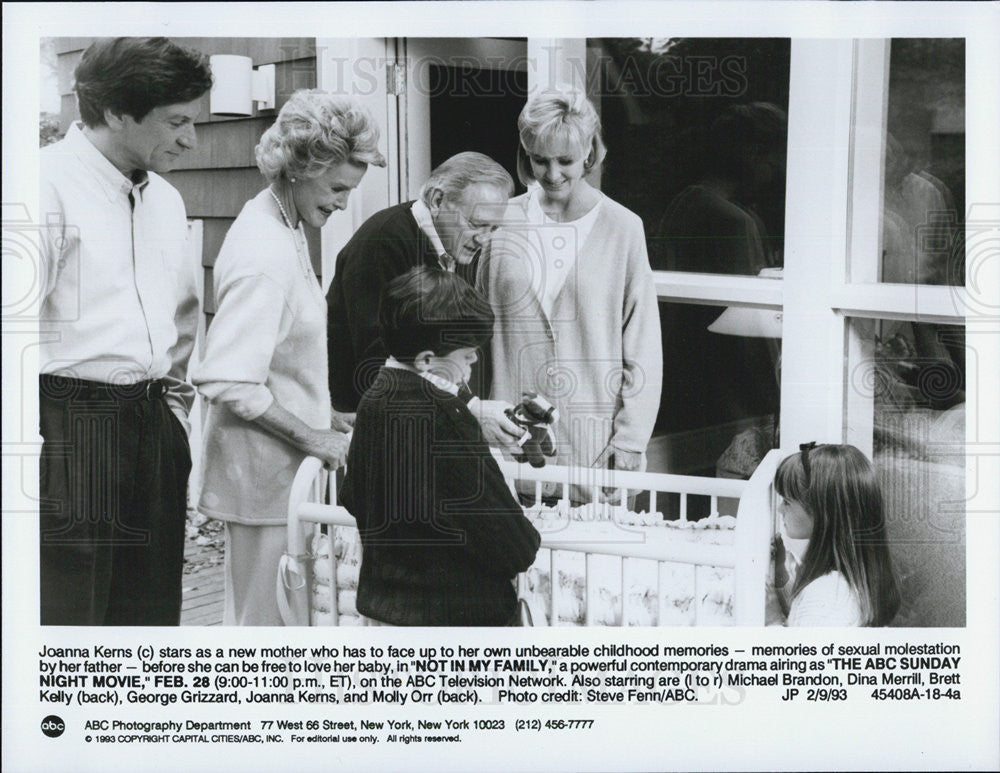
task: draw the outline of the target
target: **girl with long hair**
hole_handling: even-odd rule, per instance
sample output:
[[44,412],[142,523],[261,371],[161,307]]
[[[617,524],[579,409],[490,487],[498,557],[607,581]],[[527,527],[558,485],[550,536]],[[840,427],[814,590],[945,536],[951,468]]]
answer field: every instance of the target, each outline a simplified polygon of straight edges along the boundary
[[[800,452],[783,459],[776,473],[775,488],[782,499],[779,509],[783,517],[783,532],[787,538],[809,540],[791,588],[786,609],[788,626],[884,626],[891,622],[900,605],[900,595],[889,552],[881,491],[875,471],[867,457],[853,445],[802,445]],[[783,601],[782,586],[787,584],[787,575],[783,570],[784,547],[779,537],[776,541],[776,586]]]

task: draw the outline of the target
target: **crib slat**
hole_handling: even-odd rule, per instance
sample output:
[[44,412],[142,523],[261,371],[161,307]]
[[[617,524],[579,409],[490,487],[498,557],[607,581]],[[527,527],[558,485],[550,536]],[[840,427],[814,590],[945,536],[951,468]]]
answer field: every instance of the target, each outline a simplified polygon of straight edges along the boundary
[[[338,589],[337,581],[338,563],[335,546],[336,528],[335,526],[328,527],[329,545],[329,559],[331,571],[331,583],[330,588],[332,619],[332,625],[339,626],[340,619]],[[331,474],[330,479],[335,477]]]
[[618,626],[625,626],[624,610],[626,587],[626,575],[625,568],[627,559],[623,557],[619,559],[619,571],[621,579],[618,609]]
[[700,601],[698,587],[698,565],[692,565],[693,579],[693,602],[694,618],[693,625],[698,626],[699,613],[701,604]]
[[662,621],[663,593],[663,580],[662,575],[664,567],[664,562],[657,562],[657,581],[656,594],[657,600],[655,620],[653,624],[657,626],[661,625]]
[[687,494],[683,492],[680,495],[680,521],[687,521]]

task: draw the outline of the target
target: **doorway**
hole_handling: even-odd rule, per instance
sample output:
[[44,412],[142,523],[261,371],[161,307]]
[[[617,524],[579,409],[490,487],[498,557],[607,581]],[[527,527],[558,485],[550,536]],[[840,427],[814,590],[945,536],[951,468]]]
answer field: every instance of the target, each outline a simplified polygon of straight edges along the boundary
[[459,151],[476,151],[486,154],[502,165],[516,181],[517,118],[526,100],[528,91],[527,39],[473,38],[447,38],[419,39],[407,38],[401,42],[406,66],[405,110],[406,121],[402,133],[402,190],[407,199],[416,198],[431,169]]

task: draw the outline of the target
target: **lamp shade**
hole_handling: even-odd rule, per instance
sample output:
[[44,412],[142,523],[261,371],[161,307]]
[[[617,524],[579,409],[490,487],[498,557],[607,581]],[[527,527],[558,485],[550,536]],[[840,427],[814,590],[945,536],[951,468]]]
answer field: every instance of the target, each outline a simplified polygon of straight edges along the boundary
[[776,310],[736,307],[729,307],[714,321],[707,327],[710,332],[726,335],[760,338],[782,338],[782,312]]
[[251,57],[235,55],[211,55],[210,62],[213,78],[213,84],[210,94],[210,112],[217,115],[234,116],[249,116],[253,114],[253,66]]
[[[759,338],[782,338],[782,321],[783,315],[781,310],[763,309],[734,306],[725,309],[707,328],[710,332],[725,335]],[[762,268],[758,275],[760,278],[781,279],[783,272],[781,267]]]

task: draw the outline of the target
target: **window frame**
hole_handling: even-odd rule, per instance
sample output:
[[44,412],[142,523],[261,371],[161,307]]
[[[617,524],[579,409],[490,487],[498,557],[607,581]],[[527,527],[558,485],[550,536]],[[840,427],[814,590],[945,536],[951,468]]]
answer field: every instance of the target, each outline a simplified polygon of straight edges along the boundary
[[846,387],[842,441],[855,445],[871,456],[873,448],[874,396],[869,391],[850,389],[853,375],[858,369],[871,368],[874,356],[872,340],[861,338],[851,321],[884,319],[966,326],[967,293],[964,287],[887,283],[881,282],[880,271],[885,173],[890,52],[891,38],[854,40],[852,47],[852,116],[850,130],[851,149],[847,171],[851,184],[848,215],[849,249],[844,265],[835,265],[827,303],[842,322],[846,344],[843,378]]

